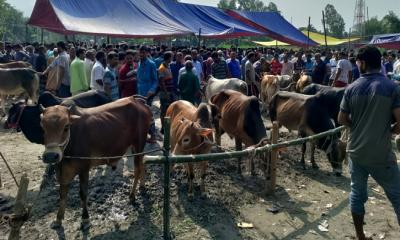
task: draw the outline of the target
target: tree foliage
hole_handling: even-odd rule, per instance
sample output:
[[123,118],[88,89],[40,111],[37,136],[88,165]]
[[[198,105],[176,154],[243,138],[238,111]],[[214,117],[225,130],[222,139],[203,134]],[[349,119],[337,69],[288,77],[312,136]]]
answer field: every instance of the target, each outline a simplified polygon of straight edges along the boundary
[[18,11],[4,0],[0,0],[0,32],[1,40],[18,41],[22,41],[25,39],[26,31],[25,24],[26,20],[23,16],[22,12]]
[[267,5],[266,6],[262,0],[220,0],[218,4],[218,7],[224,9],[238,10],[251,11],[265,12],[268,11],[276,12],[280,13],[276,4],[272,2],[271,2]]
[[331,35],[335,36],[336,37],[343,37],[343,34],[345,30],[345,23],[343,18],[337,11],[333,5],[329,4],[327,4],[325,8],[325,17],[327,28],[327,32]]

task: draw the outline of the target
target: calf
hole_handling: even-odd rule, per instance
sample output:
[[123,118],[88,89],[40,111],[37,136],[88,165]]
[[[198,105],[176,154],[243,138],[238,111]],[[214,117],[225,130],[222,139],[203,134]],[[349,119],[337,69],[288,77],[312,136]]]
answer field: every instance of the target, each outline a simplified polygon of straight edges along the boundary
[[217,94],[223,90],[234,90],[242,93],[246,95],[247,95],[247,84],[243,81],[239,79],[235,78],[227,79],[217,79],[211,76],[209,77],[206,87],[205,92],[206,101],[209,102],[212,96],[216,95]]
[[26,93],[31,100],[35,103],[37,102],[37,99],[39,87],[39,79],[36,73],[33,69],[27,68],[23,68],[1,69],[0,67],[0,93],[2,109],[4,114],[6,114],[5,106],[6,96],[9,95],[18,95]]
[[[58,105],[44,109],[41,118],[41,122],[44,132],[44,136],[45,150],[43,154],[43,163],[56,164],[58,180],[60,184],[60,205],[55,223],[55,226],[60,226],[64,216],[67,198],[68,186],[75,176],[79,174],[80,182],[80,195],[82,203],[82,223],[87,224],[89,220],[89,216],[87,206],[87,197],[89,174],[89,170],[95,166],[107,164],[115,167],[120,157],[126,153],[130,147],[133,153],[141,153],[145,147],[147,134],[149,130],[152,119],[152,114],[149,108],[144,101],[135,99],[133,96],[128,98],[124,98],[108,104],[93,108],[72,110],[67,107]],[[137,155],[134,160],[135,164],[134,182],[130,194],[130,199],[135,200],[135,191],[140,178],[142,187],[144,187],[144,172],[143,155]]]
[[[320,98],[313,96],[309,96],[301,94],[288,92],[278,92],[273,98],[269,107],[271,121],[278,121],[279,125],[285,127],[290,130],[298,130],[300,137],[310,136],[336,128],[327,110]],[[341,175],[342,169],[342,164],[345,154],[345,149],[336,135],[326,137],[316,140],[318,148],[326,152],[329,161],[336,175]],[[313,168],[319,168],[315,162],[314,155],[315,148],[313,143],[312,146],[311,160]],[[304,143],[302,149],[302,155],[301,162],[304,167],[305,165],[305,161],[304,157],[306,149],[306,143]]]
[[[211,117],[207,105],[203,103],[197,108],[187,101],[180,100],[175,102],[168,107],[167,114],[171,119],[171,130],[170,134],[171,138],[171,144],[172,154],[177,155],[200,154],[210,153],[213,139]],[[188,196],[190,200],[193,198],[193,186],[194,172],[193,163],[187,163],[188,183]],[[201,169],[201,180],[200,189],[203,197],[205,194],[205,180],[207,167],[208,163],[205,161],[200,163]]]
[[[242,150],[242,142],[248,147],[260,143],[266,136],[266,129],[263,123],[260,112],[258,99],[254,96],[248,97],[242,93],[231,90],[224,90],[211,98],[211,103],[214,108],[218,109],[217,113],[213,117],[216,130],[216,141],[218,145],[221,145],[221,135],[225,132],[230,136],[235,138],[236,146],[236,150]],[[250,159],[250,170],[253,175],[254,173],[254,163],[253,159]],[[240,157],[238,160],[238,171],[241,172],[240,163]]]
[[99,91],[90,91],[88,92],[82,93],[71,97],[62,99],[55,96],[49,92],[44,92],[39,98],[38,105],[30,106],[20,102],[15,104],[10,108],[8,116],[4,126],[6,128],[14,128],[18,131],[22,130],[23,135],[31,142],[38,144],[44,144],[43,135],[43,130],[40,124],[40,114],[41,114],[39,105],[46,107],[62,104],[64,105],[73,106],[73,105],[84,108],[95,107],[111,102],[110,98],[103,92]]

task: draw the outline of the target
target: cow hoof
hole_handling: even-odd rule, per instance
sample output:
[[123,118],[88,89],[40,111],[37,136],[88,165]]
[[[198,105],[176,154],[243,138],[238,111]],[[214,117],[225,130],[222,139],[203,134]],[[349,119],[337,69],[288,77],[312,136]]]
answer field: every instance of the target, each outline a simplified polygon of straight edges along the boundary
[[58,229],[62,228],[62,222],[58,220],[56,220],[52,222],[50,226],[52,229]]
[[90,220],[88,219],[82,219],[82,220],[81,224],[80,229],[84,231],[89,229],[90,227]]

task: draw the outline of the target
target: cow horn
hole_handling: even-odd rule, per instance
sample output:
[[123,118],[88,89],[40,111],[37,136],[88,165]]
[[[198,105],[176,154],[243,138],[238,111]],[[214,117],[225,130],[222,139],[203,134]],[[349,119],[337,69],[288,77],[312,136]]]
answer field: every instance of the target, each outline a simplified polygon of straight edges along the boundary
[[40,103],[39,108],[40,112],[43,113],[44,112],[46,108],[41,104]]

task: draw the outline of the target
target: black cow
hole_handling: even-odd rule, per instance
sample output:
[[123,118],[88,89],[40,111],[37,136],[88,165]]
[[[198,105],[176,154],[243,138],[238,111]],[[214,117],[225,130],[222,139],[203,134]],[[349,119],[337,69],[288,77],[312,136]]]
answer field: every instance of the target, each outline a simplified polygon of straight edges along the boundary
[[97,91],[89,91],[65,99],[59,98],[48,92],[44,92],[39,98],[37,106],[28,106],[21,102],[14,104],[9,111],[9,115],[5,124],[5,128],[16,128],[18,132],[20,129],[25,136],[31,143],[44,144],[43,134],[43,130],[40,124],[40,105],[47,107],[58,105],[76,106],[84,108],[99,106],[111,102],[110,98],[103,92]]
[[[335,128],[334,124],[330,115],[328,107],[324,104],[324,98],[319,95],[311,96],[289,92],[278,92],[273,98],[270,105],[270,115],[271,121],[279,121],[280,126],[284,126],[290,130],[297,130],[301,137],[309,136],[330,130]],[[345,144],[341,142],[337,135],[331,135],[333,136],[324,137],[317,140],[316,144],[318,148],[326,152],[329,161],[333,169],[337,175],[340,175],[342,171],[342,165],[345,155]],[[318,168],[314,158],[315,145],[312,142],[311,157],[311,161],[314,168]],[[305,161],[304,157],[306,150],[306,143],[303,144],[301,162],[305,167]]]
[[327,86],[316,84],[312,84],[303,89],[303,94],[310,95],[315,95],[317,99],[321,99],[317,101],[324,106],[327,110],[329,115],[335,122],[335,126],[340,126],[337,121],[337,117],[339,113],[340,109],[340,105],[345,91],[345,88],[339,88]]

